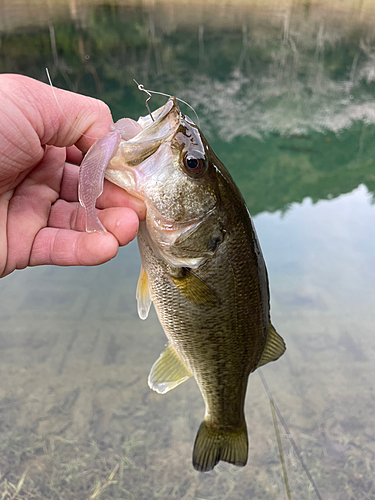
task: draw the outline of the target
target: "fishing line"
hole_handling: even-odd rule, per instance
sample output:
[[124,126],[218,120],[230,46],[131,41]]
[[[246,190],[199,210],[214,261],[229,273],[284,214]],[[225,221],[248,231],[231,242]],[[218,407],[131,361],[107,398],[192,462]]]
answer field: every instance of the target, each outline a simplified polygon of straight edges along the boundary
[[[66,120],[68,124],[72,127],[72,129],[80,133],[80,135],[88,138],[96,140],[97,138],[83,133],[72,124],[67,117],[60,104],[57,98],[56,94],[48,68],[45,68],[49,84],[50,84],[55,100],[63,116]],[[135,79],[133,79],[137,86],[139,90],[145,92],[148,96],[145,103],[149,114],[154,123],[154,119],[150,110],[148,103],[152,96],[151,94],[155,94],[162,95],[168,97],[172,97],[171,95],[164,93],[156,91],[148,90],[144,88],[143,84],[139,84]],[[183,100],[177,97],[174,98],[189,107],[194,113],[197,119],[198,125],[199,127],[199,118],[194,108],[190,104]]]
[[323,500],[323,499],[309,471],[304,461],[300,451],[290,432],[289,428],[282,416],[280,411],[274,400],[274,399],[262,372],[259,368],[257,371],[270,401],[272,401],[273,406],[276,413],[286,433],[286,435],[290,442],[310,482],[319,500]]
[[[139,84],[134,78],[133,80],[136,84],[139,90],[145,92],[149,97],[147,98],[145,103],[151,118],[154,122],[154,119],[148,105],[148,102],[151,98],[151,94],[155,94],[160,95],[167,97],[172,97],[171,95],[164,93],[145,89],[143,84]],[[176,100],[181,102],[190,108],[194,113],[197,119],[198,125],[199,127],[199,123],[200,121],[198,115],[195,110],[190,104],[183,100],[177,97],[175,97]]]
[[72,124],[67,117],[62,108],[57,98],[55,90],[53,85],[52,82],[48,68],[45,68],[48,80],[50,85],[56,102],[63,116],[66,120],[68,124],[72,127],[72,129],[80,133],[81,136],[87,137],[87,138],[96,140],[97,138],[83,133]]
[[282,465],[284,481],[286,489],[288,500],[291,500],[291,495],[288,478],[284,456],[281,439],[280,437],[280,433],[278,424],[275,410],[274,403],[272,399],[269,400],[270,404],[271,410],[274,427],[278,446],[281,463]]

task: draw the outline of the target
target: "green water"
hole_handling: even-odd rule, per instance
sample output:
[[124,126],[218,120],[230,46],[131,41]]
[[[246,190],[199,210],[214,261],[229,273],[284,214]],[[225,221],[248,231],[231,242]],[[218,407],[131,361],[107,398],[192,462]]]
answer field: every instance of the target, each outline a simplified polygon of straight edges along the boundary
[[[115,119],[145,115],[144,96],[136,88],[133,78],[152,89],[179,96],[196,107],[204,134],[236,180],[252,213],[269,271],[273,322],[287,343],[287,354],[262,370],[286,422],[324,499],[375,499],[375,338],[374,334],[375,244],[375,48],[374,13],[368,5],[348,1],[339,9],[307,3],[263,8],[244,4],[138,3],[16,3],[0,2],[0,72],[20,72],[46,82],[45,67],[49,68],[55,85],[101,98],[110,105]],[[204,412],[204,403],[193,379],[162,397],[147,388],[148,371],[164,347],[166,339],[153,311],[144,323],[136,315],[135,290],[140,262],[136,243],[131,243],[111,262],[98,268],[34,268],[14,273],[0,282],[0,499],[92,499],[177,500],[204,499],[284,499],[286,494],[268,399],[256,373],[250,377],[246,406],[250,443],[249,463],[243,470],[221,462],[212,473],[199,474],[191,466],[191,453],[195,435]],[[293,499],[317,499],[282,428],[281,435]],[[155,95],[150,103],[154,109],[166,100]]]

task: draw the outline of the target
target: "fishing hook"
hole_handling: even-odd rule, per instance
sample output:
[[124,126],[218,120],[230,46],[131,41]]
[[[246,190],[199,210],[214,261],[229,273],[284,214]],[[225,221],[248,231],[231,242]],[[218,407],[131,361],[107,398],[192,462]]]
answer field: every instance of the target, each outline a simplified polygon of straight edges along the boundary
[[135,79],[132,80],[136,83],[138,90],[142,91],[146,93],[148,97],[145,102],[146,107],[153,122],[155,121],[150,110],[148,103],[149,100],[151,99],[152,95],[147,89],[145,89],[143,84],[139,84]]
[[[152,96],[151,94],[155,94],[164,96],[169,97],[173,97],[169,94],[168,94],[161,92],[150,90],[145,89],[143,85],[144,84],[138,84],[138,83],[134,78],[133,80],[137,85],[139,90],[145,92],[148,96],[148,97],[145,103],[148,111],[153,122],[155,120],[154,119],[151,113],[148,105],[148,101],[150,100]],[[198,126],[200,121],[197,113],[193,107],[190,104],[183,100],[177,97],[175,97],[176,100],[181,102],[187,106],[192,110],[196,117],[197,118]]]

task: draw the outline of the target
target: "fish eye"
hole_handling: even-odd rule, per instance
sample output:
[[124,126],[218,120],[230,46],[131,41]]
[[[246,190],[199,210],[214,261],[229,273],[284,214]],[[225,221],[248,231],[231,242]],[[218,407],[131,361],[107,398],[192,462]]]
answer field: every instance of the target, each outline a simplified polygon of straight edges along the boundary
[[184,157],[183,162],[186,172],[191,175],[195,176],[201,174],[203,171],[205,166],[205,162],[202,158],[198,158],[190,153],[187,153]]

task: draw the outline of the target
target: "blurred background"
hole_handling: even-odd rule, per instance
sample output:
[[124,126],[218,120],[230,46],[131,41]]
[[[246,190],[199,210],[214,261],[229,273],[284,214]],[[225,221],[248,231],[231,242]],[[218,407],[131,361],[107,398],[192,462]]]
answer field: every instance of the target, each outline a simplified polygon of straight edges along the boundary
[[[138,91],[133,78],[153,90],[175,95],[189,102],[198,112],[200,128],[239,186],[254,219],[269,272],[273,323],[288,345],[287,354],[262,370],[283,416],[324,499],[375,499],[375,338],[374,334],[375,248],[375,6],[371,0],[291,1],[76,1],[0,0],[0,72],[18,72],[46,82],[46,66],[55,86],[100,98],[110,106],[115,119],[145,115],[145,95]],[[221,462],[211,473],[198,474],[190,463],[195,435],[204,412],[204,403],[193,379],[162,397],[148,389],[147,375],[167,341],[153,311],[145,323],[136,316],[135,290],[140,262],[136,242],[122,249],[114,260],[99,268],[38,268],[16,272],[0,281],[0,499],[177,499],[283,499],[286,493],[268,399],[256,372],[250,378],[246,407],[250,444],[249,463],[243,470]],[[317,499],[282,428],[281,433],[292,499]],[[167,98],[152,96],[151,110],[163,105]],[[181,109],[196,120],[187,106]]]

